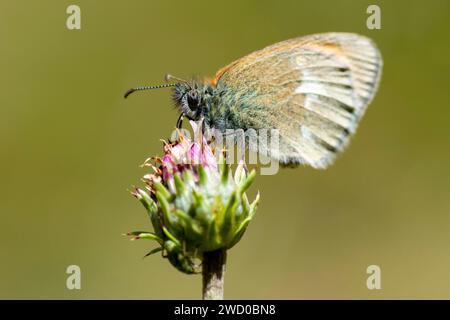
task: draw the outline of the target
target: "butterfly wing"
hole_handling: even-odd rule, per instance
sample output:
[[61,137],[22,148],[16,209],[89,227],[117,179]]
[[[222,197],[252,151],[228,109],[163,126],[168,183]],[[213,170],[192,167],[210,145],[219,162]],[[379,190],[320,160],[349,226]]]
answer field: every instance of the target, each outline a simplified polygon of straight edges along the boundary
[[276,148],[268,144],[264,145],[260,143],[258,151],[265,153],[285,164],[307,164],[317,168],[325,168],[331,164],[339,152],[344,148],[376,91],[381,74],[382,60],[379,52],[372,40],[359,35],[348,33],[326,33],[297,38],[281,42],[252,53],[219,70],[212,84],[224,89],[223,101],[227,102],[230,114],[237,115],[237,125],[245,129],[279,129],[279,144]]

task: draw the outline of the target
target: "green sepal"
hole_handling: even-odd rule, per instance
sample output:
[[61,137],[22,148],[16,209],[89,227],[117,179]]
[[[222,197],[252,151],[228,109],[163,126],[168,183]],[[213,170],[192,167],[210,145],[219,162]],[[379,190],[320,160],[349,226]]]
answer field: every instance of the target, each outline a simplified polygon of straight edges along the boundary
[[246,192],[252,183],[256,175],[256,171],[254,170],[252,170],[242,183],[241,183],[239,187],[240,187],[240,193],[242,194]]
[[181,225],[177,216],[173,214],[169,203],[165,197],[160,194],[162,193],[157,192],[156,195],[160,207],[163,214],[163,220],[165,225],[167,225],[170,230],[176,233],[177,236],[183,236],[183,229]]
[[141,189],[137,189],[138,197],[139,200],[150,214],[151,211],[152,213],[156,210],[154,210],[154,206],[156,206],[157,207],[155,203],[151,198],[147,192]]
[[246,218],[239,226],[237,230],[235,232],[231,239],[232,239],[230,243],[227,248],[229,249],[233,247],[237,242],[239,242],[246,229],[248,225],[251,220],[251,218]]
[[162,228],[160,218],[158,212],[158,207],[156,203],[150,196],[146,191],[140,189],[138,190],[139,196],[139,201],[143,204],[147,211],[149,217],[151,221],[154,231],[159,237],[163,236],[162,232]]
[[167,199],[171,197],[171,195],[169,191],[162,183],[155,181],[153,186],[156,190],[157,195],[159,192],[163,197]]
[[197,169],[199,180],[199,185],[202,186],[206,185],[207,177],[206,171],[205,170],[203,166],[198,166]]
[[131,241],[142,239],[151,240],[155,240],[161,243],[162,243],[163,240],[157,235],[151,232],[141,231],[135,231],[125,234],[128,236],[132,236]]
[[225,184],[228,180],[229,172],[230,168],[226,160],[226,155],[223,153],[225,152],[220,152],[218,162],[218,167],[221,178],[221,182]]
[[206,226],[207,226],[212,218],[212,215],[207,205],[203,194],[194,188],[192,191],[193,202],[192,205],[195,209],[196,214],[195,218],[201,225]]
[[175,174],[174,175],[174,179],[176,191],[178,196],[182,196],[185,193],[186,189],[185,183],[183,181],[178,173],[177,173]]
[[178,246],[181,247],[181,245],[177,238],[171,234],[165,226],[163,226],[163,231],[164,233],[167,237],[168,238]]
[[239,242],[245,231],[249,223],[255,215],[257,207],[259,203],[260,196],[259,193],[258,193],[255,199],[250,206],[248,214],[248,217],[240,224],[238,228],[234,234],[232,239],[233,239],[228,247],[228,249],[232,247],[238,242]]
[[158,252],[160,252],[164,249],[161,247],[157,247],[159,248],[155,248],[153,249],[144,256],[143,258],[145,258]]
[[190,240],[194,242],[194,244],[200,243],[202,240],[201,236],[202,234],[202,228],[195,219],[192,219],[188,214],[181,210],[177,210],[173,213],[179,218],[181,224],[182,224],[184,231],[184,235],[186,236],[187,240]]
[[236,192],[233,192],[230,197],[226,206],[224,210],[224,217],[223,222],[221,226],[220,231],[221,236],[224,240],[227,236],[232,228],[234,224],[236,216],[235,215],[238,205],[238,198],[236,194]]

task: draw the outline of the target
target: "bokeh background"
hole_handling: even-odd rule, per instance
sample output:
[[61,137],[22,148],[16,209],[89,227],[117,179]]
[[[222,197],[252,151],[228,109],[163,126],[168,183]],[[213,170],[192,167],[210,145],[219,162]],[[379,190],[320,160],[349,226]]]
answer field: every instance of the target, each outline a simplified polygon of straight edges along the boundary
[[[250,52],[276,42],[301,35],[330,31],[357,32],[373,38],[382,52],[385,64],[380,88],[375,100],[369,108],[349,148],[328,171],[317,171],[310,168],[286,169],[273,176],[258,176],[253,186],[262,196],[261,205],[244,238],[229,254],[226,282],[226,299],[311,299],[450,298],[450,125],[450,66],[449,59],[450,1],[191,1],[44,1],[0,1],[0,298],[50,299],[169,299],[200,298],[201,278],[180,273],[158,256],[141,259],[154,244],[145,241],[130,242],[120,234],[129,230],[152,229],[143,208],[127,191],[146,171],[139,166],[147,156],[161,153],[161,138],[166,138],[175,125],[177,113],[171,106],[168,89],[138,94],[127,100],[121,98],[125,89],[138,84],[160,84],[167,72],[183,77],[214,74],[218,68]],[[82,290],[66,290],[66,267],[72,264],[80,265],[82,273]],[[66,9],[71,3],[81,6],[82,29],[71,31],[66,28]],[[366,289],[366,267],[373,264],[380,265],[382,273],[382,290]],[[366,9],[371,3],[381,6],[382,30],[368,30]]]

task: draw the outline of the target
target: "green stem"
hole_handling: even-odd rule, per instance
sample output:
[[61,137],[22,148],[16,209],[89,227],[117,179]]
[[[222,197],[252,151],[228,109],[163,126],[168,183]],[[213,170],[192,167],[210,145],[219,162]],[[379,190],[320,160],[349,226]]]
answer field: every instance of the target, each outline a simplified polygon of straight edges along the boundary
[[226,250],[215,250],[217,251],[205,252],[203,254],[202,270],[203,282],[203,300],[223,300],[224,296],[224,278],[226,266]]

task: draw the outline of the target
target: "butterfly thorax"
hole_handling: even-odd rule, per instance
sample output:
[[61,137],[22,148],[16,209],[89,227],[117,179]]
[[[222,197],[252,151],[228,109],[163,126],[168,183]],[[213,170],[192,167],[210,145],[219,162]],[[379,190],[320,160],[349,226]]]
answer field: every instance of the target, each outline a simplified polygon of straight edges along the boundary
[[227,89],[223,86],[214,86],[208,83],[204,83],[197,81],[178,83],[174,88],[172,96],[174,102],[184,116],[191,120],[197,121],[203,118],[205,124],[209,127],[217,129],[223,132],[227,129],[232,129],[241,127],[241,125],[237,122],[238,118],[233,116],[231,104],[233,102],[226,98]]

